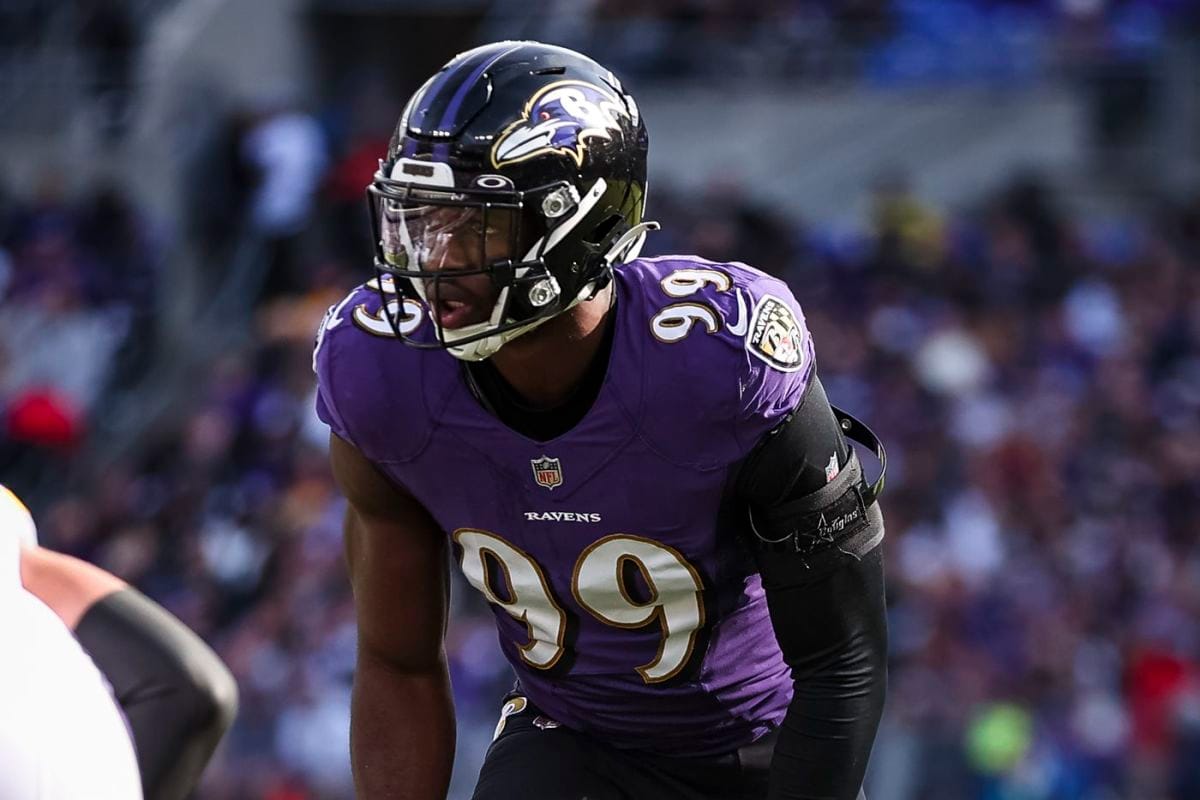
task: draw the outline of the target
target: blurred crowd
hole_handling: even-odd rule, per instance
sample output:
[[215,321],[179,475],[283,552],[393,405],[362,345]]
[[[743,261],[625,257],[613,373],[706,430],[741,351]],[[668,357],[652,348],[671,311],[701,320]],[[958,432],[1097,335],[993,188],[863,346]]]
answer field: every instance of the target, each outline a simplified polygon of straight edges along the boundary
[[1089,220],[1066,217],[1036,179],[1024,177],[990,197],[974,212],[943,219],[908,195],[900,181],[884,184],[878,193],[873,235],[867,240],[831,241],[814,231],[802,238],[786,273],[808,311],[829,396],[873,421],[896,454],[887,499],[892,639],[892,677],[887,730],[876,756],[881,797],[1076,798],[1183,798],[1200,796],[1196,765],[1200,750],[1200,555],[1194,525],[1200,506],[1200,203],[1151,208],[1143,219]]
[[0,409],[4,409],[0,439],[0,470],[21,470],[25,483],[38,483],[61,470],[88,436],[90,416],[101,407],[107,393],[145,368],[155,335],[156,291],[162,252],[161,234],[117,187],[100,184],[83,193],[71,191],[62,177],[48,172],[33,192],[21,197],[0,185]]
[[[648,245],[654,253],[686,252],[753,263],[787,278],[806,310],[831,399],[872,422],[891,456],[886,500],[892,641],[891,695],[873,766],[875,798],[1137,798],[1173,800],[1200,796],[1200,555],[1194,521],[1200,510],[1200,203],[1161,205],[1134,219],[1080,219],[1064,215],[1036,177],[1019,179],[951,217],[924,206],[896,175],[878,185],[871,225],[858,233],[809,227],[724,185],[699,198],[658,187],[651,213],[665,224]],[[325,464],[326,431],[312,413],[311,340],[323,310],[368,273],[359,253],[337,251],[337,220],[361,214],[359,200],[337,190],[359,166],[334,158],[308,212],[325,245],[299,261],[290,283],[261,295],[247,344],[222,354],[193,386],[180,423],[137,454],[90,476],[70,471],[71,448],[86,440],[89,408],[106,373],[99,361],[120,352],[132,305],[145,302],[157,256],[146,224],[120,195],[101,193],[71,205],[51,192],[5,206],[3,248],[3,453],[54,457],[74,479],[38,503],[43,541],[102,564],[159,599],[219,649],[242,685],[242,712],[205,781],[202,798],[297,800],[349,797],[346,734],[355,637],[340,541],[341,504]],[[499,655],[491,618],[475,593],[458,581],[448,645],[462,726],[456,797],[467,791],[511,675]],[[78,424],[72,443],[26,436],[22,400],[33,388],[68,399]],[[6,468],[4,480],[20,485],[22,474]]]
[[531,35],[569,43],[588,52],[606,52],[606,60],[622,72],[642,76],[693,78],[698,75],[725,85],[737,81],[859,81],[879,85],[976,81],[1004,84],[1033,82],[1049,73],[1078,70],[1117,60],[1123,69],[1136,68],[1173,35],[1200,29],[1200,7],[1189,0],[768,0],[749,4],[735,0],[555,0],[528,20]]

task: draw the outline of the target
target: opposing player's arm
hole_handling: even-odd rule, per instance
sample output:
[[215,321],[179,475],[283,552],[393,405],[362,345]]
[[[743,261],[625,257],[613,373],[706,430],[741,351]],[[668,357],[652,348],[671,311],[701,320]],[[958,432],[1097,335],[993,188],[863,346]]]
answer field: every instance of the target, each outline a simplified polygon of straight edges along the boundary
[[443,800],[449,784],[455,741],[454,712],[443,642],[449,591],[446,536],[418,502],[386,478],[358,450],[335,434],[331,434],[331,462],[336,480],[349,501],[345,525],[345,547],[357,618],[359,640],[351,719],[351,758],[357,795],[364,800]]
[[882,485],[867,486],[856,457],[842,436],[842,427],[814,373],[797,409],[768,434],[742,465],[737,482],[738,494],[748,507],[756,530],[753,543],[776,635],[794,678],[794,695],[776,745],[770,773],[769,799],[852,800],[858,796],[883,708],[886,689],[887,632],[882,554],[883,519],[873,495]]
[[34,545],[21,551],[21,574],[23,586],[52,609],[75,634],[111,686],[132,730],[146,800],[180,800],[190,795],[221,737],[232,723],[237,707],[237,689],[233,677],[215,653],[192,631],[157,604],[110,573],[78,559]]

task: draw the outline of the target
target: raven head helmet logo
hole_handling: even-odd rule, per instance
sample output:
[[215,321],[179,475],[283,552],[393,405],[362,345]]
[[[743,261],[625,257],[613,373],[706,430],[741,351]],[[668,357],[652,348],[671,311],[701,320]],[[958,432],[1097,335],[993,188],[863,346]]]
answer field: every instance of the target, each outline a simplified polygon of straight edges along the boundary
[[491,157],[493,166],[497,168],[553,152],[569,156],[581,167],[589,139],[611,139],[612,133],[621,131],[621,118],[637,123],[637,107],[628,109],[611,90],[580,80],[562,80],[543,87],[529,99],[520,118],[498,137],[493,147]]

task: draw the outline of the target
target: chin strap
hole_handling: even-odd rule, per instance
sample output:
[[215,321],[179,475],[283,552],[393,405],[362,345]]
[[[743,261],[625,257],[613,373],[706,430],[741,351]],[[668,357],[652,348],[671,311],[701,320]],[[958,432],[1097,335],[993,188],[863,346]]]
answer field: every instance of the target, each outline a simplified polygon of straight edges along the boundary
[[461,360],[474,362],[484,360],[495,354],[504,344],[522,334],[534,329],[546,321],[547,318],[532,322],[528,325],[516,328],[501,334],[497,334],[462,345],[451,345],[446,348],[451,355]]

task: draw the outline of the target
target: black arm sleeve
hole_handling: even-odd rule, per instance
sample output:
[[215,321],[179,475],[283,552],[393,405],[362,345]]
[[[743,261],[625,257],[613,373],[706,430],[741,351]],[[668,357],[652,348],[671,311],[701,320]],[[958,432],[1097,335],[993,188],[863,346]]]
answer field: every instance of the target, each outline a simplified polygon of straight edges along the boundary
[[884,602],[882,548],[878,546],[860,560],[852,559],[820,581],[767,590],[767,598],[777,639],[794,678],[794,695],[781,729],[771,764],[769,800],[851,800],[858,796],[885,701],[887,632]]
[[199,637],[168,612],[136,590],[128,587],[102,598],[89,608],[76,627],[76,636],[113,687],[114,693],[132,728],[145,800],[181,800],[190,794],[222,735],[231,724],[237,707],[237,686],[224,664]]
[[[780,731],[771,765],[769,800],[854,800],[859,794],[885,700],[887,635],[882,551],[877,536],[856,538],[871,543],[863,553],[834,539],[826,547],[797,552],[771,551],[752,541],[763,578],[772,621],[785,661],[792,668],[794,696]],[[825,467],[834,453],[840,466],[847,466],[850,452],[820,384],[815,378],[796,412],[751,455],[741,469],[736,483],[740,501],[763,512],[814,494],[829,482]],[[882,517],[876,504],[868,508],[871,525],[882,534]]]

